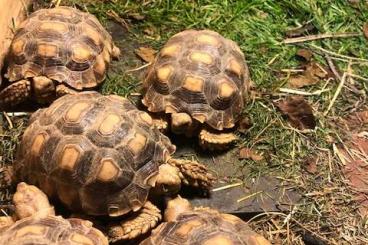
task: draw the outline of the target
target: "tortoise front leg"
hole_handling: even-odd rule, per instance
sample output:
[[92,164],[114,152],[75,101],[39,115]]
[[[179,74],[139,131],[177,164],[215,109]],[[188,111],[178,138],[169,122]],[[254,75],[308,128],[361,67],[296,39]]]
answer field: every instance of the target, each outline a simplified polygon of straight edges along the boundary
[[108,236],[110,242],[115,242],[121,240],[130,240],[135,238],[141,235],[146,233],[155,227],[162,218],[160,210],[154,205],[151,202],[147,201],[144,205],[138,212],[136,216],[131,218],[127,220],[122,221],[117,224],[115,223],[110,224],[108,228]]
[[59,97],[69,94],[77,94],[78,92],[79,91],[70,88],[62,84],[60,84],[56,86],[56,96]]
[[24,101],[28,98],[30,97],[31,91],[31,85],[30,81],[26,80],[21,80],[11,84],[3,90],[0,93],[0,108],[3,108],[16,105]]
[[170,158],[167,163],[174,167],[176,167],[179,171],[179,176],[183,184],[184,184],[196,187],[208,188],[211,187],[216,178],[211,174],[206,166],[196,161],[178,159]]

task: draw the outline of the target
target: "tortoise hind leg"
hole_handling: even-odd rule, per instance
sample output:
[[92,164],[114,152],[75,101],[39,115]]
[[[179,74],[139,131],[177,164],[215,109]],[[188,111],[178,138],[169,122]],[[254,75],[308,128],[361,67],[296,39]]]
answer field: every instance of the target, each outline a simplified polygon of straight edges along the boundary
[[202,129],[199,135],[199,143],[203,150],[224,150],[229,148],[231,144],[232,144],[238,140],[238,138],[235,134],[231,133],[212,133],[206,130],[207,129]]
[[113,223],[109,225],[108,237],[110,242],[115,242],[121,240],[130,240],[135,238],[141,235],[146,233],[155,227],[161,219],[162,217],[159,209],[154,205],[151,202],[147,201],[143,207],[139,210],[136,216],[118,223],[119,224]]
[[0,93],[0,108],[3,108],[13,106],[18,104],[24,101],[28,98],[30,97],[31,91],[31,85],[30,81],[26,80],[21,80],[11,84],[3,90]]

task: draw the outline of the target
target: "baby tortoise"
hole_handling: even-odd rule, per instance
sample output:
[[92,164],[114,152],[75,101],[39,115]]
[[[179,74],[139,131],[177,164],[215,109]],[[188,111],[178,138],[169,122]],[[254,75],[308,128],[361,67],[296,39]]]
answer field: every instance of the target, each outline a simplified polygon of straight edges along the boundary
[[10,85],[0,92],[0,107],[6,107],[13,106],[31,97],[40,103],[50,102],[56,97],[81,91],[87,89],[92,89],[101,84],[105,77],[106,71],[112,57],[117,58],[121,51],[114,45],[110,35],[93,15],[68,7],[58,7],[56,8],[39,10],[30,15],[18,28],[13,39],[7,59],[9,64],[6,76],[8,77]]
[[168,206],[165,212],[164,219],[165,221],[152,231],[152,235],[139,245],[191,245],[193,244],[200,245],[272,245],[264,237],[252,231],[246,223],[237,217],[233,215],[221,213],[216,210],[208,208],[193,208],[187,200],[179,197],[168,202]]
[[102,232],[92,227],[92,223],[86,220],[78,219],[77,218],[65,219],[60,216],[56,216],[54,209],[50,204],[46,195],[36,187],[23,182],[18,184],[16,193],[13,197],[13,201],[15,206],[15,218],[8,216],[0,217],[0,244],[15,245],[45,244],[50,245],[108,245],[108,241]]
[[144,83],[145,94],[142,102],[150,112],[156,113],[158,126],[165,129],[169,123],[165,123],[165,113],[169,118],[172,133],[183,133],[189,136],[199,133],[200,145],[206,149],[223,149],[238,138],[228,130],[234,127],[244,106],[244,97],[247,93],[250,81],[249,74],[244,55],[236,43],[213,31],[205,30],[198,31],[194,30],[186,30],[175,35],[168,41],[158,55],[149,70]]
[[121,224],[112,224],[109,231],[111,241],[122,239],[133,238],[148,231],[157,224],[161,217],[159,209],[148,200],[148,196],[152,187],[156,190],[167,192],[175,192],[179,190],[181,183],[189,185],[208,188],[214,179],[204,166],[195,161],[175,159],[171,157],[176,148],[157,128],[153,127],[152,119],[146,112],[140,111],[126,99],[115,95],[104,96],[96,92],[90,91],[77,94],[64,96],[55,101],[49,108],[41,109],[34,113],[30,120],[30,124],[24,133],[18,152],[17,159],[14,165],[15,178],[19,181],[25,181],[37,185],[50,197],[58,197],[67,207],[76,212],[82,212],[89,215],[117,217],[133,212],[137,214],[133,219],[121,219]]

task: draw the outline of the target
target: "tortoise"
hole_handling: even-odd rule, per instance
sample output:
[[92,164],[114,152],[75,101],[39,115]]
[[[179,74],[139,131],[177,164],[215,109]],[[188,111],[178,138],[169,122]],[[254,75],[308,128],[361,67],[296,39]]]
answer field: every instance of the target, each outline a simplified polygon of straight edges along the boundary
[[13,167],[14,179],[18,181],[25,181],[40,187],[50,197],[56,197],[72,211],[94,216],[120,217],[131,212],[136,214],[133,219],[125,219],[119,224],[112,222],[109,231],[111,241],[133,238],[148,231],[152,227],[161,219],[160,210],[148,200],[148,195],[152,193],[159,194],[170,194],[178,191],[181,183],[206,189],[210,186],[214,179],[205,166],[195,161],[180,159],[175,159],[171,157],[176,148],[157,128],[153,127],[152,119],[146,112],[138,110],[128,99],[113,95],[104,96],[94,91],[87,91],[74,95],[66,95],[53,102],[48,108],[40,109],[33,114],[30,119],[30,124],[24,132]]
[[189,136],[197,135],[199,129],[199,143],[205,149],[224,149],[237,140],[236,135],[230,132],[238,120],[244,106],[244,100],[250,85],[249,71],[245,61],[244,55],[237,44],[216,32],[208,30],[185,30],[171,37],[161,50],[148,70],[144,82],[144,97],[142,101],[149,111],[156,114],[156,120],[158,127],[164,130],[170,125],[172,132]]
[[0,94],[0,107],[14,106],[32,96],[38,103],[47,103],[62,95],[76,93],[83,90],[90,90],[101,84],[105,77],[106,71],[111,59],[119,57],[120,51],[114,44],[110,35],[93,15],[70,7],[57,7],[50,9],[41,9],[31,14],[18,28],[12,41],[7,59],[9,63],[6,76],[10,83]]
[[13,199],[15,206],[15,217],[7,216],[0,217],[0,244],[15,245],[43,244],[52,245],[102,245],[108,245],[108,240],[101,231],[91,226],[92,222],[85,220],[75,218],[65,219],[61,216],[56,216],[54,209],[50,204],[46,195],[41,190],[34,186],[22,182],[18,184],[16,193],[14,194]]
[[193,208],[187,200],[180,197],[178,197],[169,201],[164,217],[165,221],[152,231],[151,236],[142,241],[139,245],[193,245],[191,244],[201,245],[272,245],[264,237],[251,230],[249,226],[244,221],[233,215],[221,213],[217,210],[206,207],[199,207]]

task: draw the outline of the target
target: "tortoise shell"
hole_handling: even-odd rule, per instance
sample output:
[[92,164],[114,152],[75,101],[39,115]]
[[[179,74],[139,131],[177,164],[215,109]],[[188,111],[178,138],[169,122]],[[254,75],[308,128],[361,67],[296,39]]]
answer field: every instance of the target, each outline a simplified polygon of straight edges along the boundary
[[14,168],[17,179],[40,187],[49,196],[56,196],[72,210],[79,211],[92,215],[105,215],[116,216],[139,210],[146,201],[149,191],[158,172],[159,165],[165,162],[175,150],[169,139],[152,126],[152,119],[147,113],[140,111],[126,99],[114,95],[104,96],[96,92],[83,92],[77,95],[66,95],[57,100],[48,108],[42,109],[33,114],[30,120],[30,124],[23,134]]
[[181,112],[187,113],[193,118],[202,123],[205,123],[215,129],[220,130],[233,127],[243,107],[243,96],[247,91],[249,84],[249,74],[244,55],[236,43],[223,37],[219,34],[213,31],[205,30],[200,31],[190,30],[186,30],[175,35],[167,42],[154,61],[147,74],[144,85],[145,91],[145,95],[142,102],[147,106],[149,111],[170,113]]
[[113,50],[115,47],[109,34],[94,16],[69,7],[58,7],[51,9],[41,9],[31,14],[20,26],[16,32],[10,48],[8,60],[9,64],[7,75],[10,81],[13,82],[25,78],[29,78],[37,76],[45,76],[60,83],[64,83],[78,90],[95,87],[104,80],[106,69],[110,62]]
[[204,209],[197,209],[193,211],[188,211],[181,214],[176,218],[176,221],[166,222],[162,223],[153,231],[151,236],[142,242],[141,245],[225,245],[270,245],[270,243],[262,236],[252,231],[246,223],[237,217],[229,214],[224,214],[212,209],[206,208]]
[[65,219],[60,216],[50,216],[52,215],[42,218],[35,216],[25,218],[18,221],[5,231],[4,233],[0,234],[0,244],[15,245],[43,244],[52,245],[107,245],[108,243],[107,238],[102,233],[102,232],[92,227],[92,223],[88,221],[79,219]]

